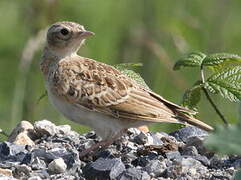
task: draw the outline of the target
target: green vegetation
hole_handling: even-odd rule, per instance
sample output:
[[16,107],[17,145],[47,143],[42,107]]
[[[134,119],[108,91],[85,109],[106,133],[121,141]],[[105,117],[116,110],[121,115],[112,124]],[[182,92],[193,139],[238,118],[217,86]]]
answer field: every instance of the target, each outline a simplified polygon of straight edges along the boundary
[[[201,98],[201,91],[203,91],[207,98],[207,99],[211,104],[216,112],[224,122],[226,126],[224,127],[220,126],[216,126],[214,133],[209,136],[205,142],[206,146],[210,149],[223,154],[230,154],[241,155],[241,139],[238,137],[241,137],[241,121],[236,125],[229,125],[227,120],[218,108],[215,103],[210,96],[209,92],[221,95],[222,97],[234,102],[240,102],[241,98],[241,57],[235,54],[221,53],[206,55],[200,52],[195,53],[191,53],[177,61],[174,66],[174,70],[178,70],[182,67],[198,67],[200,70],[200,74],[201,80],[197,80],[195,84],[189,89],[185,93],[183,97],[183,105],[193,109],[196,108]],[[208,67],[212,71],[211,75],[207,78],[205,78],[204,67]],[[236,175],[236,179],[240,179],[240,171]]]
[[[181,58],[174,66],[173,70],[178,70],[182,67],[198,67],[200,70],[200,74],[201,80],[198,79],[193,86],[193,87],[187,90],[186,91],[183,97],[183,105],[191,109],[195,109],[197,105],[201,99],[201,91],[203,91],[208,100],[216,112],[227,126],[228,122],[225,118],[221,112],[217,107],[209,94],[209,92],[216,94],[220,94],[222,97],[234,102],[239,102],[241,99],[241,57],[237,55],[233,54],[223,53],[219,53],[207,55],[203,53],[199,52],[189,53],[186,57]],[[207,67],[212,70],[212,73],[206,80],[205,75],[204,67]]]
[[[87,40],[86,46],[81,49],[79,54],[101,61],[108,64],[131,63],[141,62],[143,66],[134,68],[141,75],[150,88],[167,99],[178,104],[182,102],[181,94],[201,76],[198,68],[190,68],[190,71],[172,71],[172,67],[175,61],[184,54],[198,50],[210,54],[214,52],[231,52],[235,54],[241,54],[240,47],[241,36],[240,32],[241,22],[241,0],[228,1],[218,0],[209,1],[197,0],[172,0],[168,1],[162,0],[123,0],[119,1],[109,0],[102,1],[98,0],[50,0],[18,0],[14,1],[0,0],[0,9],[1,25],[0,32],[0,83],[0,128],[7,133],[22,119],[32,121],[48,119],[58,124],[71,124],[75,130],[82,132],[87,129],[67,120],[53,109],[47,98],[42,99],[38,104],[38,99],[45,90],[42,76],[39,70],[39,61],[43,44],[43,31],[48,25],[58,21],[67,20],[81,23],[89,30],[95,32],[96,36]],[[239,105],[228,101],[214,94],[212,99],[231,124],[237,122],[239,117],[238,111]],[[198,108],[198,118],[212,125],[220,123],[211,106],[201,97]],[[234,100],[238,98],[230,86],[230,91],[223,91],[222,79],[217,83],[216,76],[212,76],[209,89],[228,96]],[[162,130],[169,131],[177,127],[174,125],[159,124],[152,127],[153,130]],[[216,71],[208,71],[206,76],[211,77],[209,73]],[[196,91],[201,91],[197,86]],[[219,84],[219,89],[215,88]]]

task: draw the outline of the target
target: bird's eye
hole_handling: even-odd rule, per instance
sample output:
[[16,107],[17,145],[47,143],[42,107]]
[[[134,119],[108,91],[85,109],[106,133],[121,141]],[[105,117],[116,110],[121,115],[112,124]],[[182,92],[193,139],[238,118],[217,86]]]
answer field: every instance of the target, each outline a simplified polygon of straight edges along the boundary
[[64,29],[60,29],[62,30],[60,31],[62,35],[66,36],[67,34],[68,36],[69,32],[66,28],[62,28]]

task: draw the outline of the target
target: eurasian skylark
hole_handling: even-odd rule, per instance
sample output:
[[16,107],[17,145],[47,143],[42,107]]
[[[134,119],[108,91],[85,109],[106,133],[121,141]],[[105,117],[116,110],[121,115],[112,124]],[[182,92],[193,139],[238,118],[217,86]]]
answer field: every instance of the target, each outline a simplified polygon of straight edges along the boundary
[[95,130],[97,134],[103,138],[102,145],[111,144],[122,132],[131,127],[136,127],[151,123],[180,123],[193,125],[208,131],[213,130],[212,127],[186,114],[191,112],[191,111],[166,100],[162,97],[148,89],[146,89],[113,67],[109,65],[87,58],[76,55],[79,48],[83,45],[86,38],[95,34],[86,30],[83,26],[73,22],[57,22],[48,29],[46,46],[43,53],[41,64],[41,70],[44,76],[49,99],[56,108],[67,118],[78,123],[89,126]]

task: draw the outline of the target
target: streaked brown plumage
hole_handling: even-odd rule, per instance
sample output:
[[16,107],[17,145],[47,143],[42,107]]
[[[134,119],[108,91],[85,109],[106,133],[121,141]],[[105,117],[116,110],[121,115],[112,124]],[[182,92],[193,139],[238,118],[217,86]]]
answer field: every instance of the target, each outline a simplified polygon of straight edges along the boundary
[[87,58],[81,57],[76,54],[79,48],[84,42],[85,38],[94,34],[85,30],[83,26],[72,22],[58,22],[50,27],[47,36],[47,43],[41,63],[41,69],[44,75],[46,82],[46,87],[52,103],[68,118],[74,121],[90,126],[105,139],[109,139],[122,130],[131,127],[136,127],[144,124],[165,122],[170,123],[182,123],[194,125],[205,130],[212,130],[212,127],[198,120],[187,115],[191,111],[168,101],[150,90],[146,89],[113,67],[109,65]]

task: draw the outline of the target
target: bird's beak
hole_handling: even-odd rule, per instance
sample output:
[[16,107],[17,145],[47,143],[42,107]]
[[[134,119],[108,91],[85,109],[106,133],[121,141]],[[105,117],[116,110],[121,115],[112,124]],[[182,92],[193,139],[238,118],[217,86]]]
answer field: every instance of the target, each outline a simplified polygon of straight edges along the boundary
[[95,33],[88,31],[86,31],[82,32],[84,31],[80,32],[80,37],[84,38],[88,38],[87,37],[95,35]]

